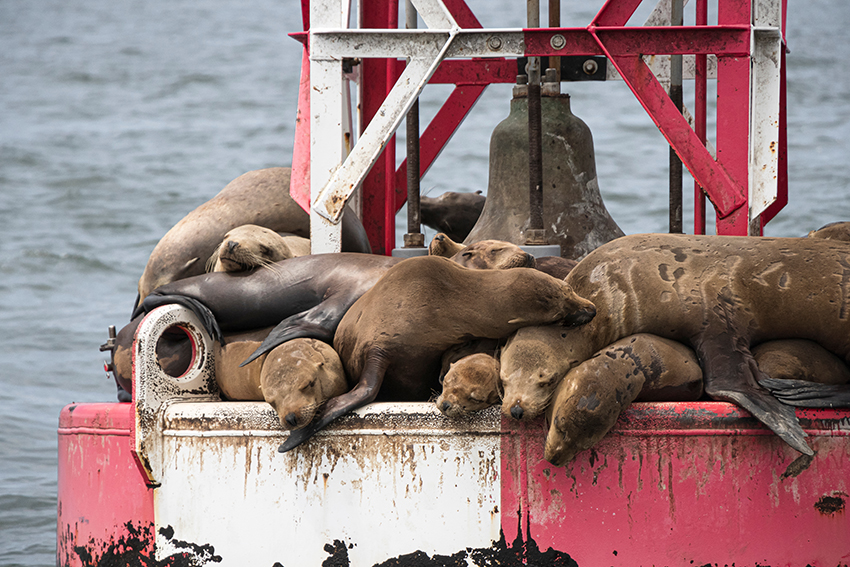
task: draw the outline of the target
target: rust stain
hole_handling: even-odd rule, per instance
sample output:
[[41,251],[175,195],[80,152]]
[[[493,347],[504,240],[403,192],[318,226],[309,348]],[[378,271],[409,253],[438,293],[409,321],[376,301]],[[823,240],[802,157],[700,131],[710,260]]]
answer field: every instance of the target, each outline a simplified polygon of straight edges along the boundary
[[815,503],[814,507],[821,515],[833,515],[839,513],[843,513],[845,509],[845,500],[847,494],[840,492],[833,492],[833,496],[824,495]]

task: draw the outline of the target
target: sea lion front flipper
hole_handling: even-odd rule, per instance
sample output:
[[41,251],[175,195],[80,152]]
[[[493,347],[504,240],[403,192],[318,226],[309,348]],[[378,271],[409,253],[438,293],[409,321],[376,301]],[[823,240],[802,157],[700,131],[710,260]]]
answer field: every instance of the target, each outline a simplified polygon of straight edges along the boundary
[[309,425],[301,429],[292,431],[284,443],[280,445],[278,451],[284,453],[296,448],[338,417],[373,401],[377,395],[390,361],[388,356],[380,349],[374,348],[367,355],[359,382],[352,390],[328,401],[324,408]]
[[344,314],[336,305],[337,304],[326,301],[308,310],[286,318],[273,329],[258,348],[244,361],[240,364],[240,368],[246,365],[285,342],[297,338],[313,338],[332,345],[334,333]]
[[[733,402],[747,410],[757,419],[763,423],[793,448],[802,453],[810,456],[815,453],[805,442],[806,435],[799,423],[793,408],[780,402],[766,390],[758,385],[757,377],[763,379],[768,378],[758,368],[756,361],[748,352],[744,353],[739,350],[733,350],[731,356],[728,352],[714,356],[700,356],[704,366],[704,391],[712,399]],[[738,364],[731,364],[736,357]]]
[[790,406],[817,408],[850,408],[850,384],[829,385],[800,380],[767,378],[758,382],[766,388],[780,401]]

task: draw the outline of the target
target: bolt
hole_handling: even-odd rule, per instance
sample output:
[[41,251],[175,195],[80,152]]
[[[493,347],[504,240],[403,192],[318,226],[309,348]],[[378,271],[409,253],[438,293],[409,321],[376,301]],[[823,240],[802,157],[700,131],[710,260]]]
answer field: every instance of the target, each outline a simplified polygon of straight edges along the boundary
[[488,48],[493,51],[497,51],[501,49],[502,45],[502,41],[500,37],[496,36],[492,36],[488,38],[487,43]]
[[584,62],[582,67],[584,72],[589,75],[592,75],[596,73],[598,69],[598,65],[596,61],[592,59],[589,59]]
[[566,41],[563,35],[557,34],[552,36],[550,40],[550,44],[553,49],[561,49],[566,46]]

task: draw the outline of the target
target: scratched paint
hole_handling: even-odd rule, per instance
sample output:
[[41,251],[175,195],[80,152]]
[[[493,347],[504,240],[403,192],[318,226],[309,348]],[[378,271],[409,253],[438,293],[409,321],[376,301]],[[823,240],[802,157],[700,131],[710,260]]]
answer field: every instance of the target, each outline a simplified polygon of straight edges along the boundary
[[[850,522],[843,508],[850,479],[846,473],[850,455],[850,431],[846,420],[850,412],[797,412],[816,454],[813,458],[800,455],[751,418],[746,412],[724,403],[634,404],[605,439],[561,469],[543,461],[540,439],[547,429],[542,420],[520,427],[507,419],[503,424],[502,510],[522,510],[529,515],[529,528],[539,545],[567,551],[580,565],[697,564],[844,565],[850,545]],[[509,539],[511,524],[503,524]]]

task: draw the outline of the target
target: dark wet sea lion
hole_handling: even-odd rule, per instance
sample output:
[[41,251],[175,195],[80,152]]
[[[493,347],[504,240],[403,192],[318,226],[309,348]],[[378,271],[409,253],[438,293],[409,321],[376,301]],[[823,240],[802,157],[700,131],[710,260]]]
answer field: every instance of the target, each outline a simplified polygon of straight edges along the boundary
[[270,229],[255,225],[248,224],[237,227],[227,232],[222,241],[215,249],[206,262],[206,272],[239,272],[266,265],[286,259],[307,255],[311,252],[310,239],[292,235],[284,236]]
[[250,330],[277,325],[254,356],[259,356],[285,341],[300,337],[316,338],[331,343],[337,325],[348,308],[393,265],[402,260],[397,258],[367,254],[337,253],[303,256],[282,261],[267,268],[238,273],[210,273],[178,281],[159,288],[149,295],[134,313],[134,317],[162,305],[179,303],[196,313],[212,337],[220,341],[223,333]]
[[620,414],[634,401],[697,401],[702,393],[702,372],[693,350],[678,342],[647,334],[636,334],[613,343],[568,372],[555,389],[552,401],[547,407],[546,414],[549,427],[543,457],[555,466],[562,466],[573,459],[577,453],[592,447],[605,436],[615,424]]
[[420,209],[422,223],[440,232],[444,233],[454,241],[463,241],[477,221],[484,207],[486,200],[480,190],[474,193],[446,192],[435,198],[420,196]]
[[[204,273],[206,260],[228,231],[240,225],[255,224],[275,231],[292,233],[298,236],[309,237],[309,215],[289,196],[290,168],[277,167],[248,172],[232,181],[214,197],[188,214],[166,233],[153,250],[138,284],[139,297],[137,305],[154,289],[171,282]],[[342,218],[342,250],[350,252],[371,252],[366,232],[356,215],[351,211]]]
[[352,390],[331,400],[314,422],[290,436],[279,449],[284,452],[299,445],[338,416],[375,400],[400,401],[427,400],[438,387],[437,379],[443,353],[450,348],[476,337],[499,339],[526,325],[567,324],[583,324],[592,318],[595,310],[592,304],[580,297],[564,282],[532,269],[518,268],[507,270],[470,270],[442,257],[425,256],[404,260],[392,268],[347,311],[334,335],[334,347],[342,359]]
[[811,454],[792,408],[783,404],[757,383],[766,377],[759,371],[749,345],[775,339],[800,338],[813,340],[846,362],[850,359],[850,243],[808,238],[776,238],[650,234],[624,237],[597,248],[576,266],[565,281],[578,293],[597,304],[598,316],[579,331],[541,328],[520,329],[506,344],[500,357],[507,412],[517,404],[523,407],[544,394],[537,382],[551,380],[553,386],[571,368],[586,360],[600,348],[628,335],[644,332],[683,342],[694,348],[702,365],[706,393],[713,399],[733,402],[745,408],[798,451]]

